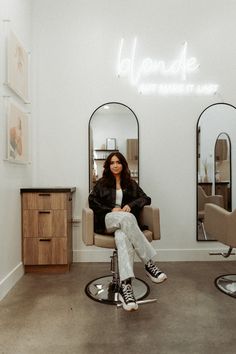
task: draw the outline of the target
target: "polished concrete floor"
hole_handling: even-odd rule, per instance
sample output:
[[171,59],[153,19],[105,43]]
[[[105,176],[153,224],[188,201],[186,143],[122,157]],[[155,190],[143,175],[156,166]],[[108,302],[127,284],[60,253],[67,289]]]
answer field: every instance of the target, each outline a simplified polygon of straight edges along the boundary
[[[0,354],[127,354],[175,354],[236,354],[236,299],[225,295],[214,287],[214,278],[221,274],[236,273],[236,262],[167,262],[160,265],[168,275],[168,280],[162,284],[152,284],[147,280],[151,287],[150,298],[157,297],[157,302],[152,304],[140,305],[138,311],[129,313],[115,306],[101,304],[93,301],[85,295],[84,290],[86,283],[97,276],[108,274],[109,265],[105,263],[78,263],[73,265],[70,273],[59,275],[40,275],[26,274],[0,303]],[[135,271],[137,276],[146,280],[141,263],[135,263]]]

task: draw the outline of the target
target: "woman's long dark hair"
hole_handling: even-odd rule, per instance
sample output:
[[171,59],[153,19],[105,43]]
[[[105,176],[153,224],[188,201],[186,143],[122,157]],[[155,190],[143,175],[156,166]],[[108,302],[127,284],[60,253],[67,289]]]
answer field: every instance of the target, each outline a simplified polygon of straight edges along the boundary
[[104,163],[104,167],[102,179],[104,184],[108,186],[114,186],[115,184],[115,178],[110,169],[111,161],[112,157],[115,156],[117,157],[122,165],[121,178],[121,187],[122,189],[126,188],[131,181],[130,171],[128,165],[127,161],[123,155],[119,152],[114,152],[109,155]]

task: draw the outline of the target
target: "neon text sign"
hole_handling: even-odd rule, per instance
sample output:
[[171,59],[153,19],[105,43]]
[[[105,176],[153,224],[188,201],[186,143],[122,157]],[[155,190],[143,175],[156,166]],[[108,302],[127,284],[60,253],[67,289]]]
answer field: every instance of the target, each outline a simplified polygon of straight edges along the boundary
[[[136,86],[139,92],[145,94],[152,94],[156,93],[165,95],[172,94],[179,94],[183,95],[190,94],[194,94],[207,95],[215,93],[219,86],[215,84],[195,84],[186,82],[187,78],[192,74],[197,72],[200,66],[200,65],[195,57],[188,58],[187,54],[188,46],[187,42],[184,43],[178,57],[174,60],[167,62],[163,60],[158,60],[147,57],[138,62],[137,57],[137,38],[135,38],[132,44],[129,57],[124,57],[123,55],[125,43],[124,39],[121,39],[118,52],[117,69],[117,75],[119,78],[126,77],[132,86]],[[153,83],[146,80],[151,77],[152,82],[155,76],[161,77],[166,80]],[[178,81],[169,83],[170,78]]]

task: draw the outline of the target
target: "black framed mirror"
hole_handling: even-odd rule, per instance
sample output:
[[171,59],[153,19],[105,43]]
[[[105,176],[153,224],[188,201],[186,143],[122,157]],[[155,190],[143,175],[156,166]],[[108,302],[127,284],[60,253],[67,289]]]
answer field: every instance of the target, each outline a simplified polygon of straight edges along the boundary
[[236,202],[235,198],[236,194],[234,182],[236,175],[236,107],[227,103],[217,103],[207,107],[201,114],[197,123],[197,150],[196,157],[197,175],[196,192],[197,198],[196,219],[197,241],[216,241],[208,236],[204,227],[204,208],[206,203],[213,203],[219,205],[229,211],[236,208]]
[[128,162],[131,174],[131,177],[135,179],[138,184],[139,182],[139,126],[137,116],[129,107],[122,103],[116,102],[109,102],[98,107],[91,116],[89,122],[89,190],[91,190],[96,182],[102,175],[104,161],[111,152],[116,151],[120,151],[126,158]]

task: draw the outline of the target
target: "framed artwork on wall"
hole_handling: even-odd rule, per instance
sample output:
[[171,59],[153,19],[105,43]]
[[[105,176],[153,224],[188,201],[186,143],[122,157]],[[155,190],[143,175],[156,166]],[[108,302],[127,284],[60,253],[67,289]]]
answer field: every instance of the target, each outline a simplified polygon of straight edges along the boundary
[[29,102],[28,74],[29,68],[29,56],[27,52],[16,36],[12,31],[9,31],[7,43],[7,85],[25,102]]
[[115,150],[117,148],[116,145],[116,138],[107,138],[106,141],[106,149],[109,150]]
[[7,160],[11,162],[18,163],[28,163],[28,114],[23,111],[20,107],[11,100],[8,105],[7,118]]

